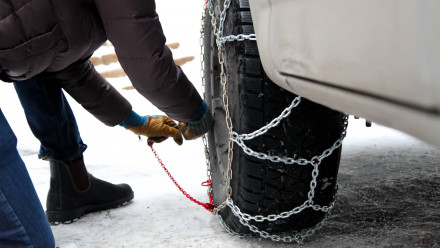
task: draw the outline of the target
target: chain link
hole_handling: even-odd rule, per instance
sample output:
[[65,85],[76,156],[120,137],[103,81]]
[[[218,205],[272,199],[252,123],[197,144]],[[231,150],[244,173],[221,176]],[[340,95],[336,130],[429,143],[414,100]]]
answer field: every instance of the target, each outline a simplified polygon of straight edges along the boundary
[[218,219],[221,225],[229,234],[240,237],[240,238],[247,237],[252,237],[252,235],[248,234],[241,234],[234,231],[230,228],[227,225],[222,218],[220,214],[217,214]]
[[[220,40],[223,36],[224,27],[224,23],[226,19],[227,10],[229,9],[231,2],[231,0],[225,0],[224,2],[223,9],[220,13],[220,22],[218,30],[217,39],[217,44],[219,52],[224,49],[223,44],[225,43],[221,43]],[[209,2],[212,2],[212,0],[209,0]]]
[[286,164],[311,165],[319,165],[323,159],[331,155],[333,151],[339,148],[342,144],[342,142],[346,135],[346,127],[348,123],[348,118],[346,115],[344,118],[344,128],[339,139],[329,148],[323,151],[321,155],[315,156],[309,160],[301,158],[297,159],[292,158],[288,157],[282,157],[274,155],[270,155],[260,152],[256,152],[247,146],[245,145],[244,141],[253,139],[266,133],[270,129],[277,126],[280,122],[283,119],[290,115],[292,109],[298,106],[302,98],[298,96],[294,99],[289,107],[284,110],[280,115],[265,126],[249,134],[239,134],[235,132],[230,132],[230,138],[242,148],[245,153],[256,158],[264,160],[269,160],[272,162],[279,163],[281,162]]
[[[206,11],[212,11],[208,9],[208,4],[204,4],[201,21],[200,36],[199,45],[200,43],[200,57],[201,69],[200,74],[202,83],[202,87],[201,92],[205,101],[205,83],[206,85],[205,78],[205,67],[204,48],[205,50],[204,43],[204,30],[206,23]],[[205,160],[207,168],[207,174],[208,180],[212,181],[211,165],[210,160],[210,156],[207,138],[206,134],[202,136],[203,147],[204,145]],[[213,192],[212,187],[212,183],[208,185],[207,192],[210,196]],[[220,206],[213,208],[213,214],[217,214]],[[215,18],[211,25],[216,25],[216,21]],[[212,2],[210,6],[212,10]]]
[[244,34],[240,34],[238,35],[229,35],[224,37],[220,37],[219,39],[219,43],[222,44],[226,43],[227,42],[237,41],[254,40],[254,41],[257,40],[255,34],[250,34],[248,35]]
[[290,115],[292,109],[298,106],[301,101],[301,97],[299,96],[294,99],[289,107],[282,111],[280,115],[265,126],[249,134],[244,134],[238,135],[237,133],[233,132],[231,135],[236,137],[242,140],[249,140],[264,134],[270,129],[273,127],[277,126],[283,119]]
[[[233,132],[233,128],[232,119],[230,115],[229,106],[229,101],[227,87],[227,80],[225,64],[224,57],[225,53],[224,46],[219,41],[220,38],[223,37],[224,25],[226,15],[231,3],[231,0],[225,0],[224,4],[223,9],[220,13],[220,21],[217,35],[218,57],[221,70],[220,75],[220,81],[222,89],[222,94],[223,106],[225,110],[226,119],[226,123],[229,133]],[[231,180],[232,182],[232,169],[233,153],[234,143],[228,138],[228,165],[227,174],[226,199],[231,199],[232,193]],[[211,19],[215,19],[215,15],[211,15]],[[224,202],[220,207],[225,207],[226,205]],[[211,2],[212,0],[208,1]]]
[[[256,226],[249,223],[249,219],[244,218],[245,214],[241,213],[240,209],[231,201],[227,200],[227,205],[231,208],[232,212],[239,220],[241,224],[249,228],[253,232],[258,234],[262,237],[271,239],[272,241],[295,242],[299,244],[303,244],[304,239],[314,234],[318,230],[322,227],[323,223],[328,219],[330,215],[330,211],[327,211],[322,221],[316,225],[316,226],[299,232],[293,233],[293,236],[286,236],[282,237],[278,235],[272,235],[265,231],[261,231]],[[233,231],[225,224],[221,218],[220,219],[222,224],[228,232],[234,235],[240,235]],[[270,221],[275,221],[271,219],[267,219]],[[272,217],[273,215],[268,216]]]
[[[222,209],[228,206],[232,212],[239,220],[241,224],[249,228],[250,231],[259,235],[264,238],[268,238],[274,241],[295,242],[302,244],[304,239],[310,236],[322,227],[323,223],[328,219],[336,201],[336,193],[333,200],[329,206],[321,206],[314,203],[315,190],[317,185],[317,179],[319,175],[319,167],[323,159],[329,156],[342,145],[342,142],[345,137],[348,123],[348,116],[344,116],[343,130],[340,137],[331,147],[309,160],[302,158],[297,159],[293,158],[276,156],[254,151],[245,145],[244,141],[252,139],[264,134],[270,129],[276,126],[285,118],[290,115],[292,109],[296,107],[300,104],[301,100],[299,96],[294,99],[289,107],[282,111],[280,115],[265,126],[249,134],[239,134],[233,131],[232,119],[230,115],[229,106],[229,100],[227,92],[227,78],[225,64],[225,55],[224,44],[228,42],[250,40],[256,40],[256,34],[243,34],[223,36],[224,28],[227,12],[231,4],[231,0],[225,0],[223,8],[220,12],[219,25],[217,29],[217,20],[212,0],[208,0],[203,9],[201,35],[200,41],[201,45],[201,60],[202,66],[201,72],[203,92],[204,92],[205,81],[204,72],[205,68],[204,61],[204,45],[203,43],[206,14],[206,10],[211,18],[211,29],[216,38],[216,43],[218,50],[218,61],[221,69],[220,76],[220,81],[222,92],[222,98],[226,116],[226,124],[229,132],[228,147],[228,166],[226,175],[227,179],[226,192],[226,200],[214,209],[214,213],[218,215],[219,221],[228,233],[242,237],[252,236],[238,233],[229,228],[218,213]],[[296,207],[291,210],[277,214],[270,214],[266,216],[260,215],[252,216],[242,212],[238,206],[233,203],[232,196],[232,189],[231,185],[232,175],[232,167],[234,143],[241,147],[246,154],[253,156],[259,159],[269,160],[276,163],[295,164],[303,166],[309,165],[313,167],[308,198],[302,205]],[[316,211],[320,211],[325,213],[323,220],[315,226],[309,229],[294,233],[292,236],[286,236],[272,235],[265,231],[261,231],[256,226],[249,223],[249,221],[261,222],[270,221],[275,221],[288,218],[293,215],[300,213],[307,208],[311,208]],[[205,148],[205,153],[209,179],[211,179],[211,167],[209,159],[209,151],[205,135],[203,141]],[[337,192],[338,185],[336,184],[335,191]],[[212,193],[212,187],[208,190]]]

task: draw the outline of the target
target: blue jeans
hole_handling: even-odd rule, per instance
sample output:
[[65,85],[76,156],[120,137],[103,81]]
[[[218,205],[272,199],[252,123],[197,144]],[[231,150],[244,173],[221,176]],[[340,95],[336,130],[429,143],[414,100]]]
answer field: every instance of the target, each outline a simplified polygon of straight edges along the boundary
[[53,235],[43,209],[24,164],[18,153],[16,148],[17,140],[14,134],[0,109],[0,247],[4,248],[15,247],[33,247],[42,248],[55,247],[55,243]]
[[33,79],[14,83],[15,88],[26,116],[29,125],[34,135],[41,142],[39,158],[50,157],[66,161],[71,161],[82,157],[83,152],[88,147],[82,142],[75,118],[62,90],[60,86],[53,83],[43,82]]

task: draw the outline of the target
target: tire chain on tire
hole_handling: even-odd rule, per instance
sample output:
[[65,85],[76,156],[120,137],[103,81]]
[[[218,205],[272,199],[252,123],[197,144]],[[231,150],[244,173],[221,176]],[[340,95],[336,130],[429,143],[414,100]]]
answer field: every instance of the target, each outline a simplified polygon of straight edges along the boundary
[[[219,63],[221,67],[220,79],[223,93],[223,103],[226,113],[226,121],[230,137],[228,143],[228,163],[226,195],[226,200],[221,204],[215,208],[213,213],[218,215],[219,221],[228,233],[242,237],[247,237],[251,236],[238,233],[229,228],[218,213],[223,208],[227,206],[231,208],[232,212],[239,220],[241,224],[249,228],[250,231],[259,235],[264,238],[269,238],[274,241],[295,242],[302,244],[304,239],[312,235],[319,229],[328,218],[336,200],[336,193],[333,202],[328,206],[321,206],[314,203],[313,198],[319,172],[319,166],[322,160],[329,156],[342,145],[342,142],[345,137],[348,123],[348,115],[344,116],[343,130],[339,139],[329,148],[324,151],[321,155],[317,155],[309,160],[302,158],[298,159],[267,155],[268,154],[253,151],[244,144],[244,140],[249,140],[266,133],[269,129],[278,125],[282,119],[287,117],[291,112],[301,101],[301,97],[295,98],[290,105],[280,115],[265,126],[249,134],[237,134],[233,129],[231,118],[229,113],[228,98],[226,87],[227,82],[226,73],[224,66],[224,43],[228,42],[250,40],[256,40],[256,34],[243,34],[223,36],[224,22],[226,18],[226,13],[230,6],[232,0],[225,0],[220,16],[219,25],[217,29],[217,20],[215,16],[212,0],[208,0],[204,5],[201,22],[200,39],[201,52],[200,56],[201,66],[202,90],[203,94],[205,89],[204,62],[204,46],[203,42],[204,34],[204,28],[207,10],[211,18],[211,27],[216,39],[218,50]],[[309,165],[313,166],[312,177],[308,194],[308,199],[301,205],[289,211],[283,212],[277,215],[273,214],[266,216],[259,215],[253,216],[242,212],[239,207],[235,205],[231,197],[232,191],[230,182],[232,178],[232,154],[234,142],[241,147],[246,154],[261,159],[265,159],[275,162],[281,162],[287,164],[297,164],[301,166]],[[316,211],[321,211],[326,213],[323,219],[313,227],[299,232],[295,232],[293,236],[286,236],[272,235],[265,231],[261,231],[254,225],[249,224],[250,219],[257,222],[271,221],[275,221],[279,219],[287,218],[302,211],[307,208],[311,208]],[[202,139],[203,141],[207,167],[207,175],[211,181],[211,167],[209,158],[210,156],[205,134]],[[208,189],[208,193],[212,193],[211,185]]]

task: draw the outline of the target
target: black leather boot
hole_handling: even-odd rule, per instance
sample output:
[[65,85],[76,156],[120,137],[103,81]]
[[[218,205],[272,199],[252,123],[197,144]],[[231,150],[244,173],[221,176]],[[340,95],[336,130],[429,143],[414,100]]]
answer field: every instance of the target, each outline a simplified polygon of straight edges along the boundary
[[48,194],[46,205],[46,214],[49,222],[53,224],[64,223],[70,223],[80,218],[88,213],[95,212],[117,207],[125,204],[133,199],[134,194],[130,186],[126,184],[115,185],[96,178],[89,174],[85,168],[83,159],[78,160],[68,164],[60,160],[50,159],[50,188]]

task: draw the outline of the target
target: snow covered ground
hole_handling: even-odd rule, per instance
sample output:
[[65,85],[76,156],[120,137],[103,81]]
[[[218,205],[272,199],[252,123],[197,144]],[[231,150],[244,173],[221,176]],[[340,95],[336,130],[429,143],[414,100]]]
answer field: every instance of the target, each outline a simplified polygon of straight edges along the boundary
[[[440,151],[413,138],[399,132],[373,124],[373,128],[365,128],[362,121],[351,119],[347,137],[344,142],[340,173],[340,194],[332,216],[324,227],[302,247],[440,247]],[[58,245],[74,244],[78,247],[270,247],[290,247],[296,244],[286,244],[257,239],[242,239],[231,236],[222,229],[215,216],[187,200],[175,187],[160,167],[143,139],[140,143],[137,137],[119,127],[106,127],[73,101],[69,99],[77,119],[84,142],[89,146],[84,155],[89,170],[94,176],[115,183],[129,183],[136,194],[133,202],[121,208],[88,215],[73,224],[52,226]],[[199,43],[200,19],[203,1],[160,0],[156,3],[168,42],[179,42],[181,47],[173,51],[175,57],[195,56],[195,60],[184,65],[183,69],[199,90],[201,83],[199,69]],[[19,140],[18,148],[27,166],[44,207],[49,184],[49,163],[37,159],[39,144],[30,131],[12,85],[1,83],[0,88],[0,106]],[[207,201],[206,189],[199,184],[207,179],[202,140],[195,140],[178,147],[171,140],[154,146],[156,150],[177,180],[195,198]],[[134,110],[141,114],[161,114],[158,110],[135,91],[121,89],[131,84],[126,78],[109,80],[134,105]],[[98,71],[115,67],[98,67]],[[98,53],[107,53],[105,48]]]

